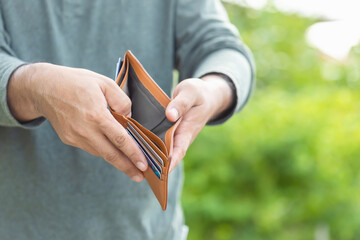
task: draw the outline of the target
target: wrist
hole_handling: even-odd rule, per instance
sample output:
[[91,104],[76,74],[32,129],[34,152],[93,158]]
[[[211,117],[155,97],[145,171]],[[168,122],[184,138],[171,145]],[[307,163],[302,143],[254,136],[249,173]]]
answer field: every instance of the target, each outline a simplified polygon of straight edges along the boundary
[[20,122],[25,122],[30,121],[37,118],[41,116],[38,110],[35,91],[33,90],[37,88],[35,82],[38,77],[36,75],[38,71],[39,64],[29,64],[27,65],[23,65],[16,69],[10,78],[7,89],[7,100],[10,111],[15,119],[16,119]]
[[210,73],[200,78],[207,82],[211,92],[210,96],[210,100],[212,100],[215,110],[212,115],[211,120],[215,119],[234,108],[236,95],[235,90],[233,84],[229,78],[225,75],[214,73]]

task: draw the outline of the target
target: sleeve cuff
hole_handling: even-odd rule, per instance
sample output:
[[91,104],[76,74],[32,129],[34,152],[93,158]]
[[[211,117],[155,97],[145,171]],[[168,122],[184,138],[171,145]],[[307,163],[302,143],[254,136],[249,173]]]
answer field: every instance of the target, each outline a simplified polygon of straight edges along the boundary
[[233,83],[236,90],[236,94],[235,98],[236,104],[233,109],[226,112],[221,116],[209,122],[208,125],[215,125],[220,124],[224,122],[230,118],[233,114],[240,111],[244,106],[248,100],[252,91],[254,83],[254,69],[253,69],[249,59],[239,52],[235,50],[229,49],[225,49],[214,52],[206,57],[200,64],[194,73],[193,77],[199,78],[205,75],[212,73],[218,73],[223,74],[229,77]]
[[[12,127],[33,128],[39,126],[46,119],[42,117],[26,122],[20,122],[14,118],[10,111],[7,101],[7,87],[11,76],[15,70],[26,63],[16,58],[10,56],[6,56],[6,61],[0,62],[2,72],[0,80],[0,125],[3,126]],[[3,57],[0,59],[4,59]]]

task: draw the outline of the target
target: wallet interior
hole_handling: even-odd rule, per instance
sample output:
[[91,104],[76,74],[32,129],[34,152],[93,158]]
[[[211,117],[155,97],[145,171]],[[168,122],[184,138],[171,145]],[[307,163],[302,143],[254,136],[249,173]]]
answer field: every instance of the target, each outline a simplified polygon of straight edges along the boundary
[[166,117],[165,112],[166,108],[171,100],[166,94],[156,83],[146,71],[141,64],[131,52],[132,51],[127,51],[124,57],[124,60],[119,62],[118,67],[119,68],[117,76],[116,82],[120,87],[129,97],[132,103],[132,116],[126,121],[134,120],[140,127],[148,132],[148,134],[153,136],[151,141],[156,146],[165,145],[165,152],[160,146],[159,149],[166,155],[166,161],[168,161],[172,151],[173,141],[173,137],[176,127],[180,124],[180,119],[174,123],[169,121]]
[[165,109],[146,88],[141,82],[137,76],[131,64],[128,69],[128,77],[125,82],[123,88],[124,92],[128,95],[131,100],[132,104],[132,116],[130,116],[147,129],[155,134],[165,143],[165,135],[167,130],[171,128],[174,124],[167,119],[165,113]]

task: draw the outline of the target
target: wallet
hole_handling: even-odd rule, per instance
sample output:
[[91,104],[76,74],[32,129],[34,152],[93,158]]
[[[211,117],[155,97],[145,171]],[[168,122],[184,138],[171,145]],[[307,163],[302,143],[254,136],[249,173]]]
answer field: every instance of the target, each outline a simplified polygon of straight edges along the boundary
[[149,166],[144,173],[145,178],[161,206],[164,211],[166,210],[168,194],[168,177],[173,145],[174,132],[180,121],[180,119],[175,122],[170,122],[165,115],[165,109],[170,102],[170,98],[166,94],[156,83],[147,72],[136,57],[130,51],[126,51],[123,60],[119,59],[116,74],[116,82],[120,87],[129,97],[132,103],[132,116],[128,117],[110,110],[115,119],[127,130],[128,134],[132,137],[146,157]]

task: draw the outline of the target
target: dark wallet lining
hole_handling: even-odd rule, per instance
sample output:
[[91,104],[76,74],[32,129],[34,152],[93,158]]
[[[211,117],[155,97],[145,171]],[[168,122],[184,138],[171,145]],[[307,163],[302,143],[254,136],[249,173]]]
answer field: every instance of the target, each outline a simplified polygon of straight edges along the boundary
[[129,65],[128,85],[130,98],[132,102],[132,118],[139,122],[143,126],[155,134],[163,141],[164,141],[166,131],[175,123],[168,121],[165,115],[165,109],[144,86],[140,81],[137,76],[133,68]]

